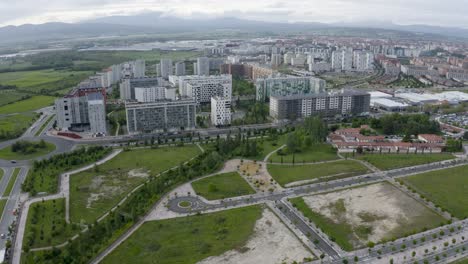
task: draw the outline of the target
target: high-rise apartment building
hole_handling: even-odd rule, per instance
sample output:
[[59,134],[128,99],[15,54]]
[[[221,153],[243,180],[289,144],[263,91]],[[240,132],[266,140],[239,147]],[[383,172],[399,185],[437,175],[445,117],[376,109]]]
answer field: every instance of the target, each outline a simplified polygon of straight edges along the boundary
[[173,73],[173,67],[172,60],[170,59],[161,59],[160,62],[160,76],[165,79],[167,79],[169,75],[172,75]]
[[201,75],[208,76],[210,73],[210,63],[209,58],[205,57],[200,57],[197,59],[196,70],[196,75]]
[[186,67],[184,62],[176,62],[175,67],[175,75],[178,76],[182,76],[186,75]]
[[326,82],[322,79],[314,77],[297,77],[290,76],[286,77],[265,78],[257,79],[256,84],[256,97],[257,101],[263,101],[267,100],[270,96],[275,95],[282,96],[298,94],[314,94],[323,92],[325,88]]
[[160,100],[175,100],[176,98],[176,89],[174,88],[168,87],[164,87],[158,86],[160,87],[136,87],[135,90],[135,99],[139,102],[154,102]]
[[196,103],[194,100],[179,100],[175,101],[163,101],[148,103],[126,103],[127,126],[129,133],[144,133],[168,131],[189,130],[195,129]]
[[136,99],[135,94],[135,88],[138,87],[143,88],[147,87],[151,87],[166,86],[167,82],[161,78],[159,77],[146,77],[142,78],[130,78],[122,80],[120,84],[120,98],[123,100],[134,100]]
[[333,70],[340,71],[350,71],[352,70],[353,62],[353,53],[352,49],[340,49],[342,50],[337,50],[332,52],[332,59],[331,66]]
[[203,76],[196,75],[192,76],[179,76],[179,91],[182,97],[190,97],[194,99],[198,104],[203,103],[211,103],[211,97],[218,96],[225,98],[231,99],[232,95],[232,75],[223,75]]
[[230,99],[217,96],[211,98],[211,119],[212,125],[217,126],[221,126],[230,125],[231,123],[231,101]]

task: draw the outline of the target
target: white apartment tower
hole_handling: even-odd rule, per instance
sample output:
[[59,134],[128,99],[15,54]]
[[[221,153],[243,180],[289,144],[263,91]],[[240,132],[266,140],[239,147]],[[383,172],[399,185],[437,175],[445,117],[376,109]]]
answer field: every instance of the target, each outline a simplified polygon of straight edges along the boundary
[[200,57],[197,59],[196,70],[197,68],[196,73],[198,75],[203,75],[208,76],[210,72],[209,63],[209,58],[205,57]]
[[183,62],[177,62],[175,65],[175,75],[178,76],[182,76],[186,74],[185,65],[185,63]]
[[214,126],[223,126],[230,125],[231,123],[231,101],[229,98],[225,98],[217,96],[211,98],[211,121]]
[[136,87],[135,90],[135,99],[139,102],[155,102],[159,100],[175,100],[176,98],[176,90],[175,88],[163,87]]
[[218,96],[225,98],[231,99],[232,95],[232,75],[223,75],[203,76],[196,75],[192,76],[179,76],[179,89],[181,96],[186,97],[190,97],[194,99],[198,104],[203,103],[210,103],[211,97]]
[[167,79],[169,75],[172,75],[173,73],[173,67],[172,60],[170,59],[161,59],[160,64],[161,69],[160,70],[160,75],[165,79]]
[[332,54],[332,68],[333,70],[342,71],[348,71],[352,70],[353,62],[353,54],[352,49],[343,49],[341,50],[333,51]]
[[373,69],[374,56],[372,52],[368,51],[364,51],[356,50],[358,51],[354,51],[353,62],[353,66],[356,71],[372,71]]

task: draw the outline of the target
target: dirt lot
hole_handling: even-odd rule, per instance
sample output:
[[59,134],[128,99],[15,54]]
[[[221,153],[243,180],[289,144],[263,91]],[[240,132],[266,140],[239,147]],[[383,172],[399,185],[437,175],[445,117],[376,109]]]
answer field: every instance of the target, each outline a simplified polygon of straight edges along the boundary
[[220,263],[227,264],[239,264],[237,263],[249,264],[268,263],[275,264],[301,262],[306,258],[314,256],[311,253],[279,219],[276,215],[269,210],[265,209],[261,218],[257,222],[254,229],[254,233],[251,238],[243,248],[234,250],[230,250],[219,256],[210,257],[198,263],[201,264],[216,264]]
[[246,161],[239,167],[239,174],[243,176],[256,190],[262,192],[266,192],[278,190],[282,189],[279,184],[275,182],[268,172],[266,164],[262,162],[257,162],[255,163],[251,161]]
[[355,188],[321,195],[303,197],[306,204],[314,211],[320,214],[336,224],[345,224],[349,225],[353,233],[348,235],[349,240],[356,247],[364,245],[369,241],[378,242],[384,239],[389,239],[402,236],[409,232],[431,226],[434,226],[444,219],[426,207],[405,194],[390,184],[386,183],[380,183],[359,188]]

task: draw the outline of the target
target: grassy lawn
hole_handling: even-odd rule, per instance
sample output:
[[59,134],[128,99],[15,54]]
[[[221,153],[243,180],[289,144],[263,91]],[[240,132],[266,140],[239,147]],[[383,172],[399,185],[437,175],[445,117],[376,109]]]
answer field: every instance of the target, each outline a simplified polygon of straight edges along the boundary
[[8,197],[10,194],[12,190],[17,179],[18,175],[20,171],[20,168],[15,168],[10,179],[6,188],[4,192],[3,197]]
[[[286,137],[284,136],[279,136],[277,140],[270,140],[267,138],[264,139],[262,144],[260,144],[260,145],[262,149],[260,153],[254,158],[257,160],[263,160],[268,154],[277,149],[281,147],[286,141]],[[256,141],[259,142],[261,141]]]
[[462,219],[468,216],[468,166],[460,166],[458,167],[430,172],[402,178],[403,182],[407,184],[411,187],[442,208],[447,210],[456,217]]
[[246,195],[256,193],[245,180],[236,172],[232,172],[230,173],[226,173],[198,180],[192,183],[192,186],[197,194],[200,195],[209,200],[214,200],[227,198]]
[[[343,160],[330,163],[326,163],[305,165],[282,165],[268,164],[267,167],[270,174],[280,185],[284,186],[289,183],[300,181],[317,179],[317,181],[326,180],[332,180],[340,178],[344,178],[358,175],[366,173],[368,169],[358,162],[349,160]],[[319,179],[322,177],[326,177],[327,178]]]
[[260,206],[252,206],[198,216],[193,216],[150,222],[146,223],[115,250],[103,260],[103,263],[135,263],[135,259],[140,263],[150,263],[167,264],[178,263],[183,264],[195,263],[211,256],[216,256],[232,249],[240,249],[246,243],[253,232],[254,226],[257,220],[261,218],[262,210]]
[[19,137],[32,125],[37,118],[37,114],[33,113],[24,113],[20,114],[15,114],[4,116],[0,116],[0,141]]
[[24,154],[17,152],[13,152],[11,146],[1,149],[0,150],[0,159],[11,160],[28,160],[41,156],[45,155],[55,150],[56,146],[53,144],[46,142],[46,148],[42,148],[38,149],[34,152],[29,154]]
[[[327,144],[317,144],[319,145],[314,145],[294,155],[295,163],[310,162],[315,162],[332,160],[339,159],[336,153],[336,149],[334,149],[331,145]],[[282,158],[284,163],[292,163],[293,159],[293,155],[289,154],[285,155],[279,155],[277,151],[271,156],[269,161],[276,163],[280,163]]]
[[31,248],[42,247],[46,246],[57,245],[66,241],[75,233],[79,231],[77,227],[74,231],[71,225],[66,224],[65,219],[65,200],[63,197],[62,199],[50,200],[32,204],[28,215],[23,246]]
[[54,97],[48,96],[34,96],[34,97],[24,100],[20,101],[0,107],[0,114],[4,114],[17,113],[33,111],[51,105],[54,101]]
[[452,159],[455,157],[449,153],[438,153],[436,154],[371,154],[367,155],[357,156],[358,159],[364,160],[372,164],[378,168],[383,170],[387,170],[420,165],[440,161]]
[[72,222],[79,222],[82,220],[89,222],[93,221],[115,205],[131,190],[146,180],[149,175],[155,175],[161,172],[179,165],[184,162],[196,156],[200,151],[196,145],[188,145],[183,147],[163,147],[156,149],[136,149],[122,152],[118,156],[96,168],[91,169],[71,176],[70,183],[70,216]]

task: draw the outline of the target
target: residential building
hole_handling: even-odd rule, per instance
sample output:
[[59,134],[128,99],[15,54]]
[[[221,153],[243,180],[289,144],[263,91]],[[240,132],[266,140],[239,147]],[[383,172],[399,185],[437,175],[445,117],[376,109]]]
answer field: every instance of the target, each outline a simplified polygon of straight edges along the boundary
[[198,59],[197,57],[196,71],[196,75],[200,75],[207,76],[210,74],[210,62],[209,58],[205,57],[199,57]]
[[135,88],[138,87],[140,88],[149,87],[166,86],[167,84],[162,78],[158,77],[146,77],[142,78],[131,78],[123,79],[121,83],[120,84],[120,98],[123,100],[134,100],[136,99],[135,94]]
[[363,51],[357,50],[358,51],[354,51],[353,62],[353,66],[356,71],[373,71],[374,55],[372,52],[367,51]]
[[326,62],[314,62],[309,64],[309,71],[314,72],[326,72],[331,70],[331,64]]
[[158,86],[160,87],[135,87],[135,99],[139,102],[154,102],[160,100],[175,100],[176,98],[176,89],[171,87],[164,87]]
[[176,62],[175,67],[175,75],[178,76],[182,76],[186,75],[186,67],[184,62]]
[[324,80],[314,77],[301,77],[289,76],[287,77],[263,78],[256,80],[256,97],[257,101],[265,101],[272,95],[285,96],[289,95],[302,94],[311,94],[320,93],[324,91],[326,84]]
[[173,75],[173,67],[172,60],[170,59],[161,59],[160,62],[160,76],[165,79],[167,79],[169,75]]
[[276,95],[270,97],[270,114],[276,121],[285,120],[292,120],[301,119],[309,116],[318,115],[323,117],[332,118],[336,116],[351,116],[364,115],[369,113],[370,100],[370,96],[368,93],[356,90],[341,90],[343,91],[332,93],[306,94],[286,95],[288,96]]
[[218,96],[225,98],[231,99],[232,95],[232,75],[224,75],[202,76],[197,75],[195,76],[179,76],[179,91],[182,97],[190,97],[194,99],[198,104],[203,103],[211,103],[211,97]]
[[90,128],[90,132],[94,134],[107,134],[106,123],[106,109],[105,111],[106,106],[104,98],[101,93],[95,93],[87,95],[88,105],[88,116]]
[[231,123],[231,99],[217,96],[215,96],[211,98],[211,121],[214,126],[221,126],[230,125]]
[[353,53],[352,49],[340,49],[342,50],[337,50],[332,52],[332,56],[331,66],[333,70],[338,71],[350,71],[352,70],[353,62]]
[[194,100],[179,100],[175,101],[163,101],[148,103],[132,103],[128,102],[126,103],[127,127],[129,133],[146,133],[167,131],[190,130],[195,129],[196,103]]
[[281,54],[271,54],[271,64],[273,67],[277,67],[277,66],[281,65],[282,61],[282,57]]
[[232,75],[233,78],[237,78],[252,79],[252,66],[247,64],[224,64],[220,66],[220,74],[228,74]]

